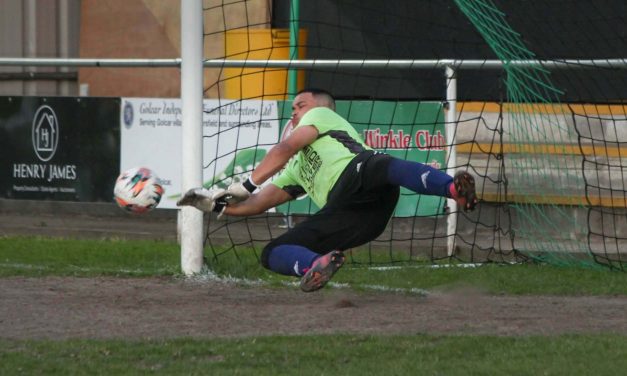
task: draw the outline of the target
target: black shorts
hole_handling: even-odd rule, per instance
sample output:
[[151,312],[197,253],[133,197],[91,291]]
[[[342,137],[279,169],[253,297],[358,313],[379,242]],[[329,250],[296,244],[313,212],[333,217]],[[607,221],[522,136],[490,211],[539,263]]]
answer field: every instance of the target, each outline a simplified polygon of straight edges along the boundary
[[284,244],[291,244],[304,246],[317,253],[324,254],[332,250],[344,250],[365,244],[379,236],[384,230],[397,204],[400,190],[398,186],[389,184],[387,177],[388,166],[392,157],[386,154],[365,151],[359,154],[349,163],[329,194],[327,203],[323,208],[268,244],[263,252],[262,263],[267,266],[267,256],[274,247]]

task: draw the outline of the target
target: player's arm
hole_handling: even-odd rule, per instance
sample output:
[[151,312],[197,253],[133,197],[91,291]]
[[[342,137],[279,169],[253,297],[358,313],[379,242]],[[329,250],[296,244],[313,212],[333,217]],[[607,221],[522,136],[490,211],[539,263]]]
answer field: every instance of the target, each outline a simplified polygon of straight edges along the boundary
[[257,194],[252,195],[244,201],[237,203],[227,205],[224,209],[223,214],[235,216],[248,216],[262,213],[266,210],[286,202],[293,199],[291,195],[273,184],[269,184]]
[[251,179],[255,184],[260,185],[273,176],[282,169],[292,156],[307,145],[312,143],[318,138],[318,131],[315,126],[308,125],[296,127],[292,132],[289,137],[274,146],[256,168],[251,175]]
[[296,127],[290,135],[284,140],[272,147],[268,153],[248,178],[244,182],[240,182],[230,185],[224,194],[230,196],[232,202],[247,200],[257,188],[260,185],[280,171],[286,164],[299,150],[312,143],[318,138],[318,132],[317,128],[311,125]]

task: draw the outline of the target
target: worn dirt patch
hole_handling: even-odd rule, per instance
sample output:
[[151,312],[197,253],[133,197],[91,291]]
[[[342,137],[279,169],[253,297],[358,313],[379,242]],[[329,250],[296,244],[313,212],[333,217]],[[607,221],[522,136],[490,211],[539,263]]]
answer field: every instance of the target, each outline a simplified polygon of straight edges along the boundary
[[336,288],[327,288],[316,293],[304,294],[296,288],[275,288],[241,285],[219,281],[204,281],[168,278],[75,278],[57,277],[35,278],[12,277],[0,279],[0,337],[15,339],[40,338],[56,339],[77,338],[126,338],[221,337],[339,333],[368,334],[404,334],[421,333],[444,334],[533,335],[552,335],[570,333],[604,333],[627,334],[627,297],[495,296],[477,292],[458,291],[434,292],[426,296],[378,292],[364,293]]

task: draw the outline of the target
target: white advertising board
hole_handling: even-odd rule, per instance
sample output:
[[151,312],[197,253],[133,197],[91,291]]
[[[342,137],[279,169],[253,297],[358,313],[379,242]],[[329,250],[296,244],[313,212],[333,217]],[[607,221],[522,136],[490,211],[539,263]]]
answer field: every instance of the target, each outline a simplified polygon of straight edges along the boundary
[[[219,99],[205,99],[203,103],[203,181],[206,187],[217,185],[222,186],[230,184],[230,180],[222,180],[234,173],[248,174],[265,154],[279,139],[278,101],[256,100],[238,101]],[[158,208],[176,208],[176,200],[180,197],[182,189],[182,112],[180,99],[151,98],[122,98],[121,115],[121,144],[120,171],[135,167],[148,167],[157,174],[166,191]]]

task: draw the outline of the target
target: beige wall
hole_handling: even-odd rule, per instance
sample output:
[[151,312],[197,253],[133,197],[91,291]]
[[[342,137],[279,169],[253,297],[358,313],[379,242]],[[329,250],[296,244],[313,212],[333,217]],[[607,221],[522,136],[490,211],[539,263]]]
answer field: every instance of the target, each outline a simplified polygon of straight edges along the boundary
[[[180,58],[180,0],[83,0],[81,9],[80,58]],[[179,69],[165,68],[80,68],[79,73],[79,84],[89,84],[89,96],[123,96],[180,97],[180,76]],[[240,0],[204,0],[205,58],[224,58],[224,29],[245,27],[247,21],[259,28],[269,27],[271,2],[267,0],[251,0],[244,2]],[[218,97],[220,88],[217,83],[221,73],[220,69],[206,69],[204,83],[206,90],[205,97]]]
[[[4,57],[53,58],[69,58],[78,56],[79,22],[80,0],[40,0],[34,1],[12,0],[0,0],[0,56]],[[0,73],[8,76],[15,75],[11,78],[0,80],[0,95],[40,95],[44,96],[67,95],[76,95],[76,68],[17,66],[1,66]],[[25,80],[21,78],[25,73],[39,75],[40,79],[34,80]],[[42,79],[41,75],[49,74],[52,76],[56,73],[61,73],[64,77]]]

